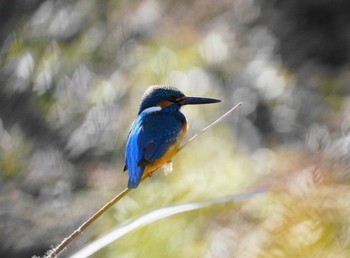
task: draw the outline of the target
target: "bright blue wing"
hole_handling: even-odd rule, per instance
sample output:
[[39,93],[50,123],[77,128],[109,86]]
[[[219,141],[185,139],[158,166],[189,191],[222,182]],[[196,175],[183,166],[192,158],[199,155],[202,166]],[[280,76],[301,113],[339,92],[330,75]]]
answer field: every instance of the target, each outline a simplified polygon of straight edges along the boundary
[[146,165],[151,163],[163,156],[171,145],[175,143],[182,129],[182,124],[184,120],[184,116],[181,113],[176,115],[167,113],[156,112],[145,115],[141,114],[134,123],[129,134],[126,150],[126,166],[129,171],[129,177],[128,188],[135,188],[138,186]]
[[[151,163],[160,158],[165,154],[169,147],[173,145],[176,141],[182,129],[182,122],[177,119],[173,116],[161,114],[157,115],[149,116],[149,119],[145,120],[143,124],[144,129],[141,134],[139,138],[139,145],[143,152],[143,160],[148,163]],[[156,122],[155,124],[154,119]]]

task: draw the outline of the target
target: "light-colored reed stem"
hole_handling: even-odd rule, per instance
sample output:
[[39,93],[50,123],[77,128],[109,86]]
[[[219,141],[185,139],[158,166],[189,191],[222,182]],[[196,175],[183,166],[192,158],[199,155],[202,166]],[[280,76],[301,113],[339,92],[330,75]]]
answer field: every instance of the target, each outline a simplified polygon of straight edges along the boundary
[[[66,249],[68,245],[73,241],[91,224],[96,220],[110,208],[118,202],[127,194],[132,190],[127,188],[126,188],[105,205],[87,220],[77,229],[60,243],[58,246],[49,251],[45,258],[55,258]],[[240,102],[212,123],[200,131],[183,144],[178,150],[177,153],[181,150],[189,143],[201,135],[210,128],[215,125],[221,121],[241,105],[243,104]],[[142,178],[140,183],[149,177],[154,171],[146,172],[146,170]]]

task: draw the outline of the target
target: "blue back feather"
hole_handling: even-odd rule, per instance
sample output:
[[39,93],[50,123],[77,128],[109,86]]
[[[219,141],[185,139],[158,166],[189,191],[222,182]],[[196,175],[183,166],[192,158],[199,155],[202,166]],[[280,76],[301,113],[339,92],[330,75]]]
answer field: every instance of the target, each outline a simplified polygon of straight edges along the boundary
[[162,157],[166,152],[176,141],[182,129],[183,124],[185,121],[184,115],[179,111],[179,107],[172,105],[159,111],[149,113],[142,111],[132,126],[128,139],[126,147],[126,157],[125,161],[129,172],[129,177],[128,188],[136,188],[140,181],[146,166],[151,163]]

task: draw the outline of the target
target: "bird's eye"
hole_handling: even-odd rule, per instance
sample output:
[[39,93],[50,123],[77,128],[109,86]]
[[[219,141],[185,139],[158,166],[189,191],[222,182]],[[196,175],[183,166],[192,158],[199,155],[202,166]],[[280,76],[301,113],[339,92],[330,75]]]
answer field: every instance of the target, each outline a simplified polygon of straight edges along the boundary
[[168,99],[169,101],[173,103],[177,103],[178,101],[177,102],[177,97],[175,96],[170,96]]

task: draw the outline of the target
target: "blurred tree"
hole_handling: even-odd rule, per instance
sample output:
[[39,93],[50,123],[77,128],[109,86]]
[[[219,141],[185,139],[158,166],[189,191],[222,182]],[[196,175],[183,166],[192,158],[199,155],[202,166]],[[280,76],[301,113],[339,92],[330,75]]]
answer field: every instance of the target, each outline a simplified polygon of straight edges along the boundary
[[285,66],[297,71],[307,62],[314,62],[320,65],[326,65],[328,69],[332,70],[343,67],[349,63],[350,53],[350,32],[349,30],[350,18],[348,14],[350,10],[350,1],[342,0],[333,1],[329,0],[317,1],[308,0],[306,1],[298,0],[296,1],[262,1],[262,15],[263,21],[277,38],[279,42],[279,46],[278,50]]
[[[0,239],[0,257],[24,257],[44,253],[51,245],[59,242],[98,207],[126,185],[126,176],[122,174],[124,145],[128,130],[135,116],[139,99],[146,87],[151,84],[173,84],[188,94],[217,96],[224,99],[223,109],[231,107],[232,103],[243,102],[239,119],[233,117],[211,134],[191,146],[191,154],[184,152],[177,163],[177,174],[164,184],[156,177],[115,208],[113,212],[80,238],[71,249],[77,249],[90,239],[102,234],[115,224],[160,206],[177,202],[212,198],[244,189],[254,183],[265,183],[266,178],[276,178],[277,191],[264,199],[245,204],[237,212],[237,208],[205,213],[195,226],[187,217],[170,229],[195,228],[199,230],[183,237],[182,231],[173,232],[179,240],[172,242],[167,239],[169,232],[156,226],[139,232],[108,250],[100,257],[112,257],[115,249],[131,257],[147,251],[156,257],[156,247],[174,243],[161,250],[163,256],[176,257],[185,255],[176,251],[177,246],[200,247],[184,249],[195,257],[241,257],[245,250],[264,250],[263,254],[253,253],[252,257],[296,257],[302,247],[315,256],[330,246],[326,232],[333,236],[341,233],[340,242],[345,248],[333,247],[339,255],[347,256],[349,222],[345,218],[347,202],[339,197],[331,208],[319,201],[332,195],[341,196],[343,183],[348,182],[349,140],[349,77],[350,5],[347,0],[291,1],[220,0],[172,1],[111,1],[86,0],[72,1],[37,0],[17,1],[3,0],[0,4],[0,172]],[[216,117],[216,108],[184,109],[194,131],[205,126],[210,117]],[[302,240],[293,243],[293,237],[307,230],[308,245],[303,246]],[[130,249],[147,235],[147,240],[140,250]],[[283,216],[291,207],[295,218],[290,222]],[[285,233],[283,242],[274,239],[275,232]],[[244,244],[231,241],[244,233]],[[276,252],[272,255],[263,246],[273,247]],[[275,218],[274,207],[284,214]],[[149,246],[148,229],[154,236]],[[310,209],[316,212],[310,215],[303,212]],[[200,240],[204,231],[208,239]],[[251,241],[259,233],[258,242]],[[223,253],[220,242],[226,243]],[[322,222],[322,214],[328,217]]]

